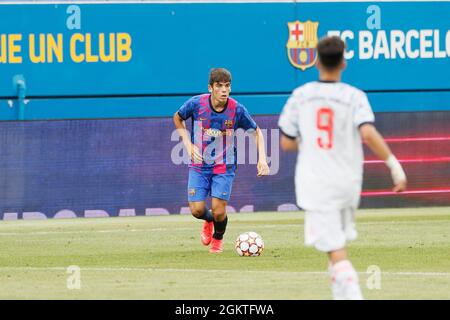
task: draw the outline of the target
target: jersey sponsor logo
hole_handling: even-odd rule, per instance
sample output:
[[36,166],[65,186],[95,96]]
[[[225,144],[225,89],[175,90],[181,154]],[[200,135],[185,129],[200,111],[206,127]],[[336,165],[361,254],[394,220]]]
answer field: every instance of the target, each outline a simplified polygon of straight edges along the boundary
[[212,128],[203,128],[204,134],[211,137],[212,137],[231,136],[233,134],[232,130],[226,130],[222,131],[218,129]]
[[193,187],[193,189],[189,189],[188,193],[189,193],[190,196],[195,196],[196,191]]
[[287,53],[290,63],[295,67],[304,71],[308,68],[312,67],[315,63],[317,58],[317,53],[316,46],[318,42],[318,36],[317,34],[319,22],[313,22],[309,20],[305,22],[297,21],[293,22],[288,22],[288,28],[289,32],[288,41],[286,45],[287,49]]

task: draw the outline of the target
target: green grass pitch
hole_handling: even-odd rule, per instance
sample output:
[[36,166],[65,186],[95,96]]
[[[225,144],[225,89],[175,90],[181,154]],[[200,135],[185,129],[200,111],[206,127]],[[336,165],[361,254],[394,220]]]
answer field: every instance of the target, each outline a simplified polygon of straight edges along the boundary
[[[212,255],[200,242],[201,222],[188,215],[144,217],[26,221],[0,221],[0,299],[250,299],[331,299],[331,292],[326,272],[327,264],[325,255],[303,245],[303,212],[263,212],[230,214],[227,232],[225,236],[225,252],[219,255]],[[349,245],[349,256],[358,272],[365,299],[450,299],[450,207],[434,208],[359,210],[357,216],[358,239]],[[234,240],[243,231],[254,231],[261,234],[265,242],[265,249],[261,257],[239,257],[234,250]],[[81,289],[67,289],[68,276],[67,268],[72,265],[80,266]],[[367,283],[375,278],[366,271],[373,264],[381,269],[380,288],[369,289]]]

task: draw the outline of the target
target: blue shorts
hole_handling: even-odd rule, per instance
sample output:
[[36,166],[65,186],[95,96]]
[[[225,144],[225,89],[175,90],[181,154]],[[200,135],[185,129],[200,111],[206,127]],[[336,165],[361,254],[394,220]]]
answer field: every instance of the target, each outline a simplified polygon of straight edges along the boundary
[[197,170],[189,167],[188,194],[188,202],[197,201],[204,201],[208,195],[222,200],[229,201],[232,189],[232,186],[235,175],[234,169],[228,169],[223,173],[215,173],[211,170]]

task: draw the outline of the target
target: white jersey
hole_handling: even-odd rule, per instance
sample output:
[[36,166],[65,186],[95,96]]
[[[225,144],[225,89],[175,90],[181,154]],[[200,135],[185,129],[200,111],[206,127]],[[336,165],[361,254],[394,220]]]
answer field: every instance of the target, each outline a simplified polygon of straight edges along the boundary
[[371,109],[367,96],[363,91],[342,82],[317,82],[308,83],[294,90],[283,109],[278,123],[279,127],[286,136],[293,138],[299,137],[299,151],[297,159],[295,179],[297,204],[304,210],[326,211],[358,206],[362,184],[363,168],[363,151],[359,128],[363,123],[374,123],[374,115]]

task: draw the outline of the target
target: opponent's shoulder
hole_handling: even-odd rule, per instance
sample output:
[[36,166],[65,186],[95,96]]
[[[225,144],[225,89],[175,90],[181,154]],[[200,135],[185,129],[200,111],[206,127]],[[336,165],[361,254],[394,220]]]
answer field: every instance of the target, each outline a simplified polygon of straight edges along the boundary
[[289,98],[290,98],[291,101],[297,101],[297,102],[305,99],[312,91],[313,84],[314,83],[310,82],[303,85],[296,87],[292,92]]
[[342,93],[346,93],[354,99],[356,98],[359,99],[366,97],[367,95],[364,91],[358,88],[347,83],[341,82],[339,84],[340,88],[339,89]]

